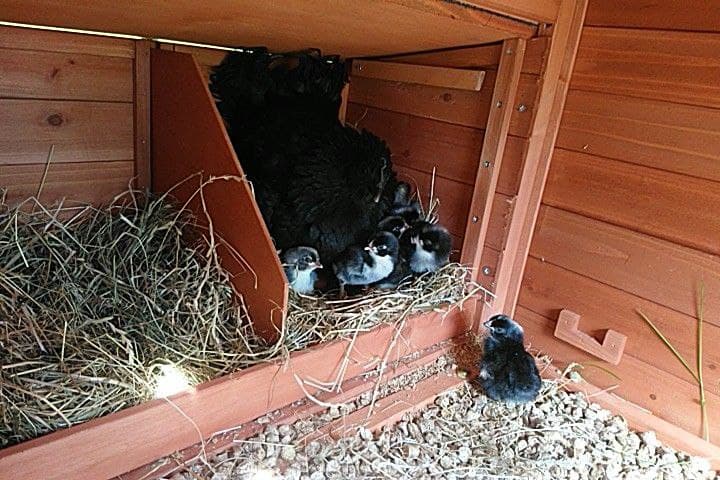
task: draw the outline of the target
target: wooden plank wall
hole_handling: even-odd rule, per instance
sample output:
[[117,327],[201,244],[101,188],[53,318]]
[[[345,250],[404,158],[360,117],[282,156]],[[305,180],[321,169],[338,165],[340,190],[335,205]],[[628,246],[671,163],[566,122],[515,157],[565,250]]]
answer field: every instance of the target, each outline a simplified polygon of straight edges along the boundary
[[[615,393],[696,435],[701,434],[698,392],[695,382],[637,314],[638,308],[650,316],[693,367],[696,361],[696,297],[701,281],[705,284],[704,371],[712,440],[720,438],[720,356],[714,346],[720,339],[720,83],[720,11],[715,2],[655,2],[651,9],[629,0],[591,0],[573,77],[521,293],[517,314],[535,348],[551,354],[559,363],[590,361],[604,363],[552,337],[558,312],[565,307],[582,315],[581,328],[595,333],[610,328],[628,335],[624,358],[618,367],[604,364],[622,378]],[[619,382],[598,369],[585,369],[588,380],[603,388]]]
[[[487,73],[481,92],[470,92],[419,85],[404,84],[354,77],[351,81],[347,118],[349,122],[370,130],[386,140],[392,151],[394,165],[401,178],[417,185],[425,202],[429,193],[432,169],[436,167],[435,195],[440,199],[440,220],[453,234],[454,250],[461,250],[488,115],[502,45],[495,44],[484,46],[394,57],[391,61],[456,68],[486,69]],[[505,154],[492,210],[490,226],[481,264],[489,268],[489,273],[481,276],[482,284],[492,289],[497,258],[504,242],[506,219],[518,186],[524,148],[537,91],[538,81],[547,45],[547,38],[535,38],[528,42]]]
[[35,195],[41,182],[51,146],[55,148],[41,195],[41,201],[51,203],[65,198],[71,203],[75,201],[98,203],[106,202],[125,189],[135,173],[134,160],[134,72],[135,42],[129,40],[18,28],[0,27],[0,188],[7,188],[7,201],[12,204]]

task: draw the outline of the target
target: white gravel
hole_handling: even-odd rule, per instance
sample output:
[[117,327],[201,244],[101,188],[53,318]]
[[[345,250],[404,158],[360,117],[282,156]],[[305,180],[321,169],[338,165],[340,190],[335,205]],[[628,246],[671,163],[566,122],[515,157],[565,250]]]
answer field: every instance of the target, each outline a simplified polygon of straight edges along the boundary
[[[233,450],[216,456],[207,462],[197,461],[185,471],[168,477],[173,480],[258,480],[279,479],[302,480],[393,479],[511,479],[544,480],[579,479],[606,480],[720,479],[705,460],[691,457],[662,445],[652,432],[639,434],[629,431],[625,421],[594,404],[588,403],[582,395],[568,393],[547,380],[536,403],[518,406],[492,402],[469,383],[437,398],[433,404],[414,416],[406,416],[401,422],[376,434],[360,427],[355,436],[335,441],[328,439],[305,444],[300,439],[316,430],[319,425],[368,403],[369,398],[360,398],[338,410],[297,422],[293,425],[267,426],[264,433],[237,444]],[[442,358],[424,374],[416,373],[383,389],[385,394],[409,387],[429,374],[436,374],[447,365]]]

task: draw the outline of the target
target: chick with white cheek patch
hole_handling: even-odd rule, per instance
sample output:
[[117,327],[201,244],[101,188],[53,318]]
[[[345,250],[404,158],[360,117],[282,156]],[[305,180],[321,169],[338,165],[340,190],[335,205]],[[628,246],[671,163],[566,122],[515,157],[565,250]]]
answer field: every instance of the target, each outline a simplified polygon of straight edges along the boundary
[[451,237],[448,231],[442,226],[423,221],[417,223],[412,227],[404,232],[401,239],[403,256],[407,259],[410,269],[415,273],[433,272],[437,270],[448,263],[451,250]]
[[393,271],[398,258],[399,248],[399,241],[391,232],[379,232],[373,236],[367,246],[363,248],[356,246],[351,246],[340,255],[332,265],[340,286],[340,296],[345,297],[345,285],[351,285],[366,286],[382,280],[390,275]]
[[301,294],[311,294],[315,289],[315,284],[317,280],[317,274],[316,270],[322,268],[318,253],[314,248],[301,246],[288,249],[283,254],[281,259],[283,267],[291,289]]

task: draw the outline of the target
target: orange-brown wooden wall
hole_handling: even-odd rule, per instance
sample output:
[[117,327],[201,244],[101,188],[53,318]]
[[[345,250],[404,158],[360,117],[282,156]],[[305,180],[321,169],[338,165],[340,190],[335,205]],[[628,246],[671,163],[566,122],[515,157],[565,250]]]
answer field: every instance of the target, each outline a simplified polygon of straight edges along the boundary
[[0,188],[7,188],[7,202],[14,203],[36,194],[42,179],[51,146],[55,146],[41,195],[42,202],[53,202],[66,197],[70,204],[74,201],[99,203],[106,202],[128,187],[128,182],[135,176],[134,113],[134,96],[135,42],[131,40],[4,27],[0,27],[0,150]]
[[[419,85],[400,84],[378,80],[355,77],[351,79],[347,120],[375,133],[387,141],[393,154],[393,160],[400,177],[418,185],[426,205],[432,170],[436,167],[435,195],[440,201],[440,220],[452,232],[455,250],[461,250],[489,111],[501,49],[500,44],[397,57],[391,61],[454,68],[481,69],[488,71],[480,92],[470,92]],[[490,267],[489,274],[481,275],[479,281],[492,290],[497,258],[505,240],[506,221],[512,198],[517,192],[524,149],[537,93],[538,81],[547,45],[546,37],[529,40],[510,126],[510,133],[491,214],[491,221],[481,265]]]
[[517,313],[533,345],[561,362],[599,361],[552,337],[559,309],[568,308],[582,315],[581,328],[591,331],[613,328],[629,336],[624,358],[618,367],[606,365],[621,378],[620,382],[600,370],[589,368],[583,372],[597,386],[620,385],[614,393],[699,436],[700,412],[696,383],[637,314],[636,308],[648,315],[674,344],[691,365],[695,367],[696,337],[696,300],[700,282],[705,284],[704,367],[712,439],[720,439],[720,330],[720,4],[703,0],[654,2],[650,9],[633,0],[591,0],[543,201],[543,205],[526,270]]

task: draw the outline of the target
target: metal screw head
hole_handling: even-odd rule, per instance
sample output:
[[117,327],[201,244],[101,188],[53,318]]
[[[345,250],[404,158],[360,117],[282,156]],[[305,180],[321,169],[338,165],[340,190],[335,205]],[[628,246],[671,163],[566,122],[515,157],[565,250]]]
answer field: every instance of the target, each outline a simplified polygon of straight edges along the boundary
[[491,165],[492,164],[488,161],[484,161],[483,163],[483,167],[485,168],[489,168]]
[[498,101],[496,104],[497,109],[498,108],[502,107],[503,103],[502,101]]
[[523,112],[527,111],[527,106],[525,104],[522,104],[518,105],[517,109],[519,112]]
[[492,271],[492,269],[488,266],[483,266],[482,269],[482,273],[485,275],[491,275]]
[[472,216],[472,223],[477,223],[479,220],[478,216]]
[[514,53],[512,49],[510,48],[509,47],[506,51],[507,56],[508,55],[512,55]]

